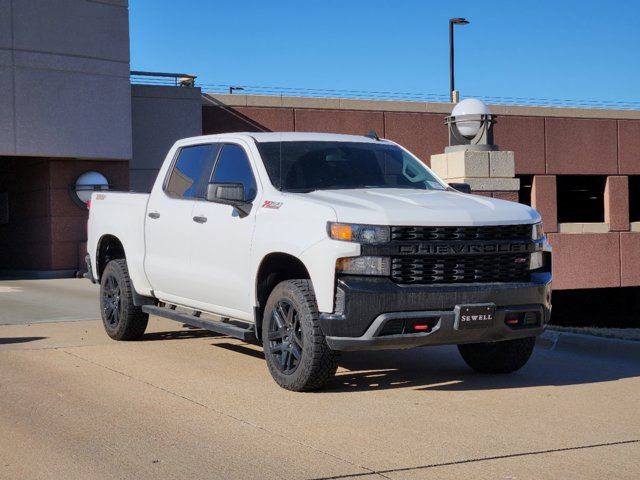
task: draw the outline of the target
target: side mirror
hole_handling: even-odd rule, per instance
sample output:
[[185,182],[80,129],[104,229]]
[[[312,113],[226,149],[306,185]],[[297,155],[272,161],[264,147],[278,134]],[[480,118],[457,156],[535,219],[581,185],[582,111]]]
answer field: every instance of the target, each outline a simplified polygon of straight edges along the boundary
[[239,183],[211,183],[208,185],[206,199],[209,201],[221,201],[219,200],[230,202],[244,202],[244,186]]
[[462,193],[471,194],[471,186],[467,183],[449,183],[449,186],[453,189],[458,191]]
[[208,201],[231,205],[241,212],[242,216],[247,216],[251,209],[251,203],[244,200],[245,196],[243,183],[211,183],[207,185],[206,200]]

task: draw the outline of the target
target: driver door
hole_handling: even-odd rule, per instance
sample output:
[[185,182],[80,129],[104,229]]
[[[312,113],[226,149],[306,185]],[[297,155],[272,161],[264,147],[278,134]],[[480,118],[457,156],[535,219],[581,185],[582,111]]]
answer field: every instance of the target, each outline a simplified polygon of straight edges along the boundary
[[[250,302],[250,255],[257,207],[253,205],[246,216],[232,205],[211,201],[201,200],[194,203],[192,216],[195,220],[190,225],[191,250],[190,269],[193,276],[191,294],[198,306],[204,310],[244,320],[254,320]],[[238,183],[244,186],[244,201],[248,203],[255,202],[258,195],[258,185],[249,153],[242,145],[234,143],[225,143],[220,151],[211,176],[211,183]]]

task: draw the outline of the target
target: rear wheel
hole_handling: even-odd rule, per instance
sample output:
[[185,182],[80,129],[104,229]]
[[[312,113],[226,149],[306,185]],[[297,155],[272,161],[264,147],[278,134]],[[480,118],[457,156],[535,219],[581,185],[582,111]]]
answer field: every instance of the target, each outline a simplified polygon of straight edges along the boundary
[[265,308],[263,323],[263,345],[268,368],[275,381],[283,388],[294,391],[306,391],[320,388],[328,383],[333,377],[337,368],[337,354],[328,347],[319,325],[318,312],[310,280],[288,280],[277,285],[270,295]]
[[458,345],[459,352],[466,363],[473,369],[479,372],[486,373],[510,373],[520,369],[527,363],[533,351],[535,344],[536,337],[528,337],[526,338],[486,343],[464,344]]
[[134,340],[139,338],[144,334],[148,321],[148,315],[141,311],[141,307],[135,306],[133,302],[133,287],[129,277],[127,265],[125,259],[115,259],[108,263],[101,277],[100,295],[101,301],[101,314],[104,327],[108,335],[115,340]]

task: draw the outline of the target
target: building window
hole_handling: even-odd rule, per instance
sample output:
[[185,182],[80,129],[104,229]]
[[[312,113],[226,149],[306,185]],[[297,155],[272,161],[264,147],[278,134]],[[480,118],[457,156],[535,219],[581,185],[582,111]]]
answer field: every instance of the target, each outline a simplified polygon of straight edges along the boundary
[[640,175],[633,176],[629,176],[629,206],[630,222],[640,222]]
[[531,206],[531,196],[533,179],[533,175],[517,175],[516,177],[520,179],[520,189],[518,193],[518,201],[519,203]]
[[606,182],[606,176],[586,175],[561,175],[557,177],[557,201],[558,223],[579,223],[604,222],[604,194]]

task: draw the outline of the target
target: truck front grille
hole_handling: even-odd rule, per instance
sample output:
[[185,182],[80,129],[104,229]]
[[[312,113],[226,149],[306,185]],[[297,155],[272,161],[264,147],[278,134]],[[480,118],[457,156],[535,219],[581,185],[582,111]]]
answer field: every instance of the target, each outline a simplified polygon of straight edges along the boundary
[[443,256],[426,256],[396,257],[392,258],[391,275],[394,282],[406,284],[462,283],[529,281],[529,254],[515,253],[506,254]]
[[395,226],[391,228],[391,241],[452,241],[495,240],[503,240],[526,241],[531,239],[532,228],[530,224],[519,224],[517,225],[475,226],[460,227],[450,226],[440,227],[410,226]]

